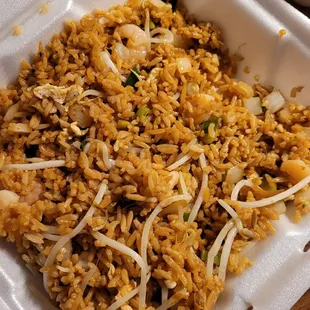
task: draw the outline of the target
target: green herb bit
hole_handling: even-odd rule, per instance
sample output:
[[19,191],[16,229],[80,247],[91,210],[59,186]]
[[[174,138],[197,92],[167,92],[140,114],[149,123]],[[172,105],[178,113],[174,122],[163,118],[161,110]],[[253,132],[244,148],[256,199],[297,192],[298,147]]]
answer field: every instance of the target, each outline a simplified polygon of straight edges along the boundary
[[218,266],[220,265],[221,255],[221,253],[219,253],[215,256],[214,260],[214,264]]
[[156,26],[153,20],[150,20],[149,25],[150,30],[156,29],[155,28]]
[[183,216],[183,220],[187,222],[189,218],[190,214],[191,213],[184,213]]
[[208,133],[209,126],[212,124],[214,124],[214,128],[217,129],[219,124],[217,119],[212,119],[214,120],[208,120],[203,123],[202,128],[206,134],[207,133]]
[[81,141],[80,145],[80,149],[83,151],[87,143],[87,142],[88,141],[85,140]]
[[117,125],[118,128],[121,129],[127,129],[127,128],[129,124],[129,122],[124,120],[118,120]]
[[146,120],[147,115],[149,114],[150,110],[148,107],[144,106],[144,107],[139,108],[136,113],[137,117],[139,117],[141,122],[144,123]]
[[137,67],[135,66],[130,73],[125,83],[125,86],[132,86],[134,87],[135,85],[139,80],[138,76],[142,75],[141,74],[141,73]]
[[219,122],[216,118],[215,120],[209,120],[204,122],[202,126],[202,128],[207,135],[204,136],[203,141],[205,144],[209,144],[213,143],[216,139],[218,134],[218,130]]
[[206,250],[202,250],[201,255],[201,260],[206,261],[208,256],[208,252]]

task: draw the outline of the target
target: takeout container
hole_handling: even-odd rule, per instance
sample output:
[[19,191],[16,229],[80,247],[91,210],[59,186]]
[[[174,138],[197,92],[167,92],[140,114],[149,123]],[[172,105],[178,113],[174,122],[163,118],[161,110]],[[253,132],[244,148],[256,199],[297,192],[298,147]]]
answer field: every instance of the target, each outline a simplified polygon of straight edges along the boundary
[[[265,85],[272,85],[281,90],[288,100],[292,87],[305,86],[295,99],[306,105],[310,104],[310,20],[282,0],[273,1],[267,0],[183,0],[191,12],[200,20],[214,21],[222,29],[226,44],[232,53],[238,52],[246,58],[239,65],[238,77],[252,84],[259,78],[260,82]],[[224,292],[217,305],[218,310],[245,310],[252,305],[255,310],[289,310],[292,306],[310,286],[310,252],[302,252],[310,237],[310,215],[303,217],[299,224],[294,224],[292,207],[275,225],[277,233],[258,243],[249,253],[250,258],[255,259],[255,265],[240,276],[229,275]],[[27,0],[6,1],[1,0],[0,8],[0,87],[4,86],[16,77],[21,59],[30,57],[36,50],[40,39],[46,44],[53,33],[61,31],[64,19],[76,19],[95,8],[107,8],[112,5],[121,4],[122,0],[49,0],[48,12],[43,15],[39,13],[41,6],[47,1]],[[34,277],[27,268],[12,244],[8,244],[1,238],[0,259],[0,310],[19,310],[23,309],[42,310],[55,309],[44,292],[41,275]],[[20,25],[22,33],[18,36],[12,36],[13,26]],[[278,36],[281,29],[287,31],[283,37]],[[250,73],[243,72],[245,67],[249,68]]]

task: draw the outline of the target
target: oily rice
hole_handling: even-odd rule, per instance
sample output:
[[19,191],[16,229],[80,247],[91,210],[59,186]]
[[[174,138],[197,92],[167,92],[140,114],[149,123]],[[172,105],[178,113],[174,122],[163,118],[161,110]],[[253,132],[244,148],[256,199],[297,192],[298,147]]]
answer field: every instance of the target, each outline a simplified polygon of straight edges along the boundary
[[[14,242],[26,263],[44,274],[45,287],[61,309],[166,309],[212,309],[224,287],[226,270],[239,274],[253,264],[246,256],[247,249],[274,230],[272,222],[285,212],[285,201],[294,200],[296,221],[310,210],[308,199],[310,109],[293,102],[285,101],[278,91],[258,85],[251,86],[234,78],[240,56],[228,54],[224,47],[220,31],[213,23],[199,23],[182,11],[173,11],[171,6],[157,0],[142,1],[130,0],[123,6],[116,6],[107,11],[95,10],[78,21],[66,22],[63,31],[53,37],[45,48],[41,43],[32,63],[23,61],[15,84],[0,90],[1,145],[0,158],[0,234],[10,242]],[[260,110],[255,114],[247,104],[252,97]],[[284,103],[274,111],[274,96]],[[261,205],[257,207],[250,204],[260,201]],[[272,200],[282,194],[280,201]]]

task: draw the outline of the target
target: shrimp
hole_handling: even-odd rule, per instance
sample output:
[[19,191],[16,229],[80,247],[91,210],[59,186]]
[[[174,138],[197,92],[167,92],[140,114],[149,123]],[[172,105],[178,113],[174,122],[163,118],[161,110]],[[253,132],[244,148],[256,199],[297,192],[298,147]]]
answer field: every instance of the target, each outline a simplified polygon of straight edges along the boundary
[[144,60],[147,52],[147,48],[149,43],[149,39],[145,31],[144,31],[139,27],[133,24],[127,24],[120,27],[118,31],[120,36],[129,40],[129,44],[133,47],[127,47],[121,43],[116,43],[116,50],[120,57],[125,60]]
[[39,183],[35,183],[31,191],[27,193],[28,194],[24,196],[22,200],[26,202],[30,205],[31,205],[37,201],[40,200],[41,196],[45,193],[44,192],[45,187],[41,184]]

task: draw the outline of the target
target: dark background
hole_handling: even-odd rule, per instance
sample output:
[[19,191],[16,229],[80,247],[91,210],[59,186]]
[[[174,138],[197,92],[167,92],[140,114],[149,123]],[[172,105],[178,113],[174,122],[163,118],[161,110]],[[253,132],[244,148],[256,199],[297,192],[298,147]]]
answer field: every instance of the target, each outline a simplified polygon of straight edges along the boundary
[[[290,3],[290,4],[303,13],[309,17],[310,17],[310,7],[303,7],[295,3],[294,1],[290,0],[286,0],[286,2]],[[309,308],[310,310],[310,305]]]

